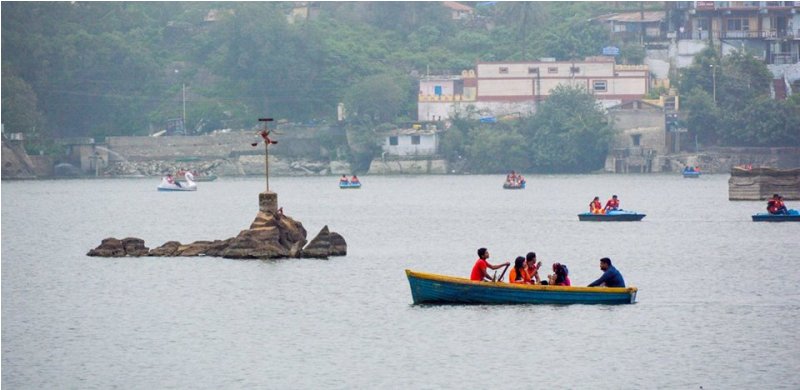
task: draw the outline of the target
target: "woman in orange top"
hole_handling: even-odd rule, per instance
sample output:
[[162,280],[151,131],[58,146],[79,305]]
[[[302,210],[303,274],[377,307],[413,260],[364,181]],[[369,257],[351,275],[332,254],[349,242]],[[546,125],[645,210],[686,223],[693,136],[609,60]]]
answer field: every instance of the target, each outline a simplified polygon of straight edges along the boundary
[[538,272],[542,264],[540,260],[537,265],[537,260],[535,252],[529,252],[526,256],[526,265],[525,269],[528,276],[528,282],[532,284],[540,284],[540,278]]
[[515,260],[514,267],[510,270],[509,277],[509,283],[523,284],[527,284],[530,280],[525,269],[525,260],[522,256],[518,256]]
[[589,206],[591,214],[602,214],[603,212],[603,207],[601,202],[600,201],[598,196],[596,196],[590,204]]

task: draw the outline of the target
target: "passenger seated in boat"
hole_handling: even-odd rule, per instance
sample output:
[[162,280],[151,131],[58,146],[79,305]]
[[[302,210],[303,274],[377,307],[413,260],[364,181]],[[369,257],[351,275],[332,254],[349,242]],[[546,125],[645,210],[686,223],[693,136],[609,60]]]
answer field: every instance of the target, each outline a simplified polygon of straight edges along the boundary
[[525,270],[528,275],[529,282],[532,284],[538,284],[541,282],[538,272],[542,264],[540,260],[537,264],[537,260],[535,252],[529,252],[526,256]]
[[490,269],[496,270],[502,267],[511,265],[509,262],[497,265],[490,264],[487,260],[490,256],[489,251],[485,248],[480,248],[477,252],[479,257],[476,261],[474,265],[472,270],[470,279],[474,281],[495,281],[494,277],[490,277],[487,272],[487,268],[492,268]]
[[619,201],[617,195],[613,195],[611,199],[608,200],[605,206],[604,211],[606,212],[611,211],[615,211],[619,209]]
[[180,183],[180,182],[175,181],[174,177],[170,174],[168,173],[165,178],[165,179],[168,184],[175,185],[178,187],[182,187]]
[[360,184],[360,182],[356,175],[353,175],[350,181],[351,184]]
[[695,172],[695,168],[690,166],[685,166],[684,170],[683,171],[684,173],[688,173]]
[[598,196],[597,195],[589,205],[589,209],[590,213],[595,214],[601,214],[605,213],[603,211],[602,204],[600,201]]
[[348,184],[349,182],[346,176],[347,175],[342,175],[342,177],[340,179],[340,184]]
[[518,284],[528,284],[530,281],[530,277],[529,277],[525,268],[525,258],[519,255],[515,260],[514,267],[510,270],[509,275],[509,283]]
[[588,287],[602,286],[609,287],[625,287],[625,283],[621,274],[612,264],[611,259],[607,257],[600,259],[600,269],[605,272],[601,277],[588,285]]
[[767,207],[767,211],[771,214],[776,215],[780,215],[787,214],[788,210],[782,200],[782,197],[778,194],[774,194],[772,198],[768,202]]
[[559,263],[553,263],[553,269],[554,273],[548,276],[549,285],[566,286],[571,286],[571,282],[568,276],[568,269],[566,266]]

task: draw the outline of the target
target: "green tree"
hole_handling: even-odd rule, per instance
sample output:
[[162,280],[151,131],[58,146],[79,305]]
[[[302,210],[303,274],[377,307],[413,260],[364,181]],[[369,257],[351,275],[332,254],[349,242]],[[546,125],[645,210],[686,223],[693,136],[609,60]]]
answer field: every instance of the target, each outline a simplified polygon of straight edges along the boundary
[[552,93],[549,98],[540,104],[535,115],[520,124],[520,133],[526,137],[535,170],[542,172],[575,173],[594,171],[603,167],[609,146],[614,136],[614,130],[609,124],[605,114],[594,98],[582,87],[559,85]]
[[348,120],[366,124],[375,124],[394,121],[395,118],[402,114],[405,91],[398,80],[398,76],[387,74],[368,76],[348,89],[344,98],[346,110],[348,114]]

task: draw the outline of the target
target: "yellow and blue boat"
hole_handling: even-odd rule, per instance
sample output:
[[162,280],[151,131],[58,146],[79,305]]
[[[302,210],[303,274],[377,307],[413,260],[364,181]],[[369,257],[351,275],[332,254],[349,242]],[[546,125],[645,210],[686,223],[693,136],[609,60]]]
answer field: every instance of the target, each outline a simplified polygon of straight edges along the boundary
[[635,302],[638,289],[634,287],[616,288],[594,287],[577,287],[513,284],[501,282],[478,282],[463,278],[418,272],[405,269],[411,289],[413,302],[417,304],[631,304]]

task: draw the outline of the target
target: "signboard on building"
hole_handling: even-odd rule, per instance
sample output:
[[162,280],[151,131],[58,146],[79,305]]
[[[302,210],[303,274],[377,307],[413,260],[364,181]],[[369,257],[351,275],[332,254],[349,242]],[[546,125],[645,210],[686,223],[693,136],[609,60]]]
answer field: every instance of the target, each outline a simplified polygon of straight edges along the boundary
[[617,56],[620,54],[620,50],[618,47],[610,46],[608,47],[604,47],[602,50],[602,54],[608,56]]

